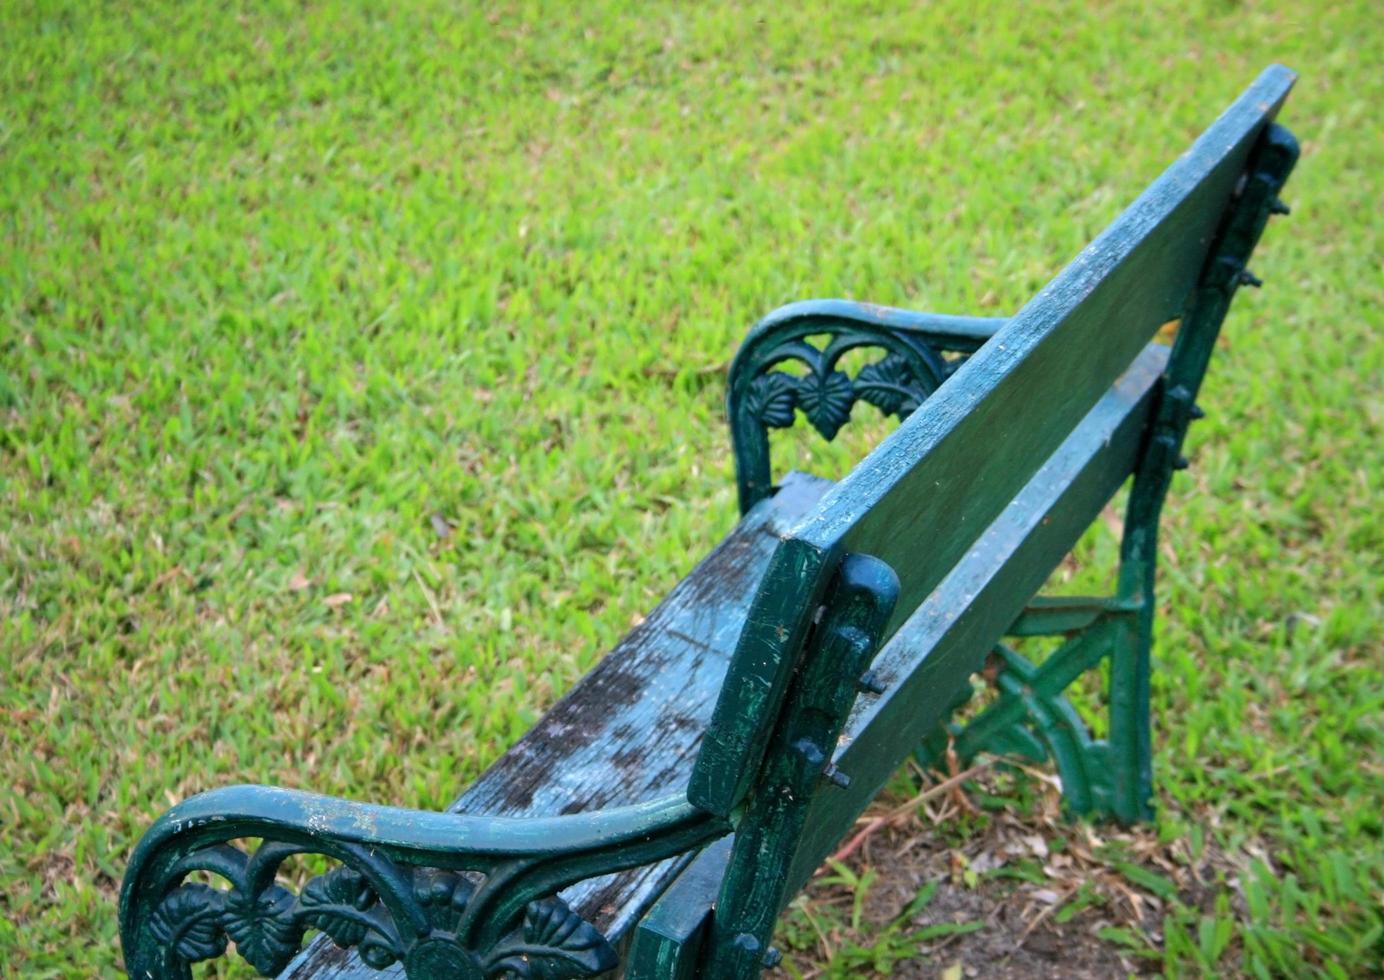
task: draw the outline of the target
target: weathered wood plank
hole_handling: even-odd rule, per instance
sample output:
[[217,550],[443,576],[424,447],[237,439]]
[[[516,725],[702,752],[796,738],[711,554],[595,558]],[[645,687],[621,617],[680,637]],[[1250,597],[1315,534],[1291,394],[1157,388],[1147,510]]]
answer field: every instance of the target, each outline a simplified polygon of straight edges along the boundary
[[[830,486],[829,481],[793,472],[789,474],[778,494],[752,510],[721,544],[636,628],[451,806],[454,812],[515,816],[550,815],[592,810],[655,798],[683,788],[757,583],[779,538]],[[670,861],[585,882],[562,892],[565,900],[611,939],[617,941],[679,870],[682,862]],[[362,965],[356,956],[319,937],[282,976],[327,978],[403,976],[399,966],[380,973]]]
[[696,976],[701,948],[709,938],[713,910],[735,839],[733,835],[721,839],[708,846],[684,869],[643,918],[635,931],[624,969],[625,980],[693,980]]
[[[759,507],[633,632],[452,806],[458,812],[531,816],[592,809],[656,797],[685,783],[755,585],[780,537],[831,485],[826,481],[791,473],[779,494]],[[810,874],[857,810],[864,806],[902,757],[916,745],[915,731],[937,715],[952,691],[935,683],[938,674],[967,676],[955,667],[958,658],[985,656],[987,629],[1002,632],[1005,624],[963,614],[949,630],[938,625],[959,609],[1006,607],[997,617],[1014,616],[1042,577],[1023,593],[1004,577],[1056,563],[1131,467],[1149,391],[1167,355],[1162,348],[1150,348],[980,541],[976,548],[880,654],[875,671],[888,681],[903,681],[916,660],[923,683],[911,678],[853,713],[840,765],[855,767],[851,791],[830,790],[826,810],[812,813],[803,852],[817,855],[794,864],[794,875]],[[578,884],[562,894],[573,906],[619,942],[682,866],[672,861]],[[397,966],[381,974],[364,967],[354,955],[319,938],[285,972],[284,977],[364,978],[403,975]],[[882,750],[872,743],[883,729],[896,733]],[[957,590],[971,590],[961,603]]]
[[1270,67],[1174,164],[831,492],[786,540],[772,560],[737,652],[733,683],[725,684],[692,779],[688,797],[694,804],[724,816],[740,801],[762,755],[813,605],[793,605],[776,591],[797,577],[796,592],[814,595],[835,560],[848,551],[886,560],[900,576],[901,592],[890,634],[933,589],[1116,379],[1163,323],[1180,315],[1205,263],[1208,250],[1242,176],[1251,147],[1282,104],[1296,76],[1286,68]]
[[852,778],[848,788],[825,787],[813,800],[790,874],[789,895],[800,889],[896,769],[945,716],[954,694],[982,665],[988,652],[1134,469],[1153,405],[1152,393],[1167,360],[1167,348],[1151,345],[988,528],[972,542],[971,548],[879,653],[871,669],[887,688],[882,696],[858,698],[834,757],[837,765]]
[[[966,682],[1000,636],[1132,470],[1151,409],[1151,394],[1167,359],[1167,348],[1151,345],[1038,472],[875,658],[872,671],[885,686],[883,695],[859,697],[834,756],[835,763],[852,778],[847,789],[824,785],[811,806],[798,855],[790,868],[787,894],[794,894],[824,860],[897,767],[945,715],[956,685]],[[724,872],[729,856],[725,847],[701,854],[674,913],[669,892],[635,933],[634,950],[659,964],[696,961],[702,941],[701,917],[708,914],[720,888],[707,883]]]

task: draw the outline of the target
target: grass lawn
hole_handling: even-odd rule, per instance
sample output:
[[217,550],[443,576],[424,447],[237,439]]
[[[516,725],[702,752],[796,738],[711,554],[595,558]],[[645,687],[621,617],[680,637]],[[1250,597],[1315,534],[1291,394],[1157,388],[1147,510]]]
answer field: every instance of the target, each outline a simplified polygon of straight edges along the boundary
[[[1358,975],[1381,969],[1384,658],[1381,651],[1381,192],[1384,35],[1371,4],[1154,3],[1127,6],[1048,3],[973,13],[970,4],[763,7],[500,4],[480,12],[450,3],[5,4],[0,76],[0,689],[0,974],[87,977],[117,969],[115,894],[131,845],[156,815],[182,796],[233,782],[265,782],[417,807],[442,808],[590,666],[735,520],[733,480],[721,404],[723,367],[752,319],[788,300],[839,295],[944,312],[1011,313],[1128,203],[1270,60],[1302,73],[1283,117],[1305,146],[1287,195],[1295,216],[1272,224],[1253,268],[1267,284],[1236,303],[1190,441],[1194,462],[1169,499],[1155,690],[1159,839],[1230,856],[1206,903],[1165,895],[1158,940],[1125,937],[1167,974]],[[883,430],[876,424],[826,448],[802,438],[798,467],[841,471]],[[1073,575],[1106,551],[1097,529]]]

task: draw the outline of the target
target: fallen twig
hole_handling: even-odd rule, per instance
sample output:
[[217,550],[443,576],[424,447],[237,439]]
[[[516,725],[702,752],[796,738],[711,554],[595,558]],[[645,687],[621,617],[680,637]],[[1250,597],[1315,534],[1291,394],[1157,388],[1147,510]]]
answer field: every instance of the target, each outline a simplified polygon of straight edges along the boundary
[[988,768],[993,763],[985,762],[959,773],[929,788],[907,802],[881,815],[871,818],[860,818],[866,825],[834,854],[830,860],[843,861],[853,854],[868,838],[885,826],[912,812],[918,806],[937,796],[949,791]]

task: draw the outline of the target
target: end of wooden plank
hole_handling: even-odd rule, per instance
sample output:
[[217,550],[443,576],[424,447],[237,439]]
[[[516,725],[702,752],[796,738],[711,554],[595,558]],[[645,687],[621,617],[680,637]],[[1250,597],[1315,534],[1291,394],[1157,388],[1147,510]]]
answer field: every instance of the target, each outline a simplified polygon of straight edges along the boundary
[[745,622],[689,781],[687,800],[697,808],[727,818],[743,798],[759,768],[792,673],[824,588],[830,554],[795,537],[786,537],[777,548]]

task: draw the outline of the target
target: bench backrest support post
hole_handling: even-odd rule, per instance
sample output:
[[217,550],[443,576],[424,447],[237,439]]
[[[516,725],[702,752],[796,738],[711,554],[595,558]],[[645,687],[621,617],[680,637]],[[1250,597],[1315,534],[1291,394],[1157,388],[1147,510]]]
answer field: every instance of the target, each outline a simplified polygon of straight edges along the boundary
[[1141,600],[1133,623],[1115,640],[1109,678],[1110,738],[1113,785],[1112,811],[1125,824],[1152,818],[1152,752],[1150,718],[1150,665],[1155,597],[1157,531],[1161,510],[1174,472],[1187,465],[1181,450],[1190,421],[1199,416],[1195,401],[1232,299],[1241,286],[1258,284],[1246,266],[1271,215],[1285,211],[1278,196],[1299,157],[1299,146],[1290,132],[1276,123],[1266,127],[1252,155],[1244,179],[1183,314],[1164,377],[1161,397],[1127,505],[1118,591],[1123,598]]
[[756,978],[766,964],[769,939],[786,896],[788,872],[811,803],[821,785],[847,779],[830,762],[866,668],[878,649],[882,631],[893,610],[899,583],[890,566],[867,556],[847,555],[841,562],[808,642],[802,669],[794,678],[779,725],[739,821],[712,928],[711,961],[706,975],[721,978]]

